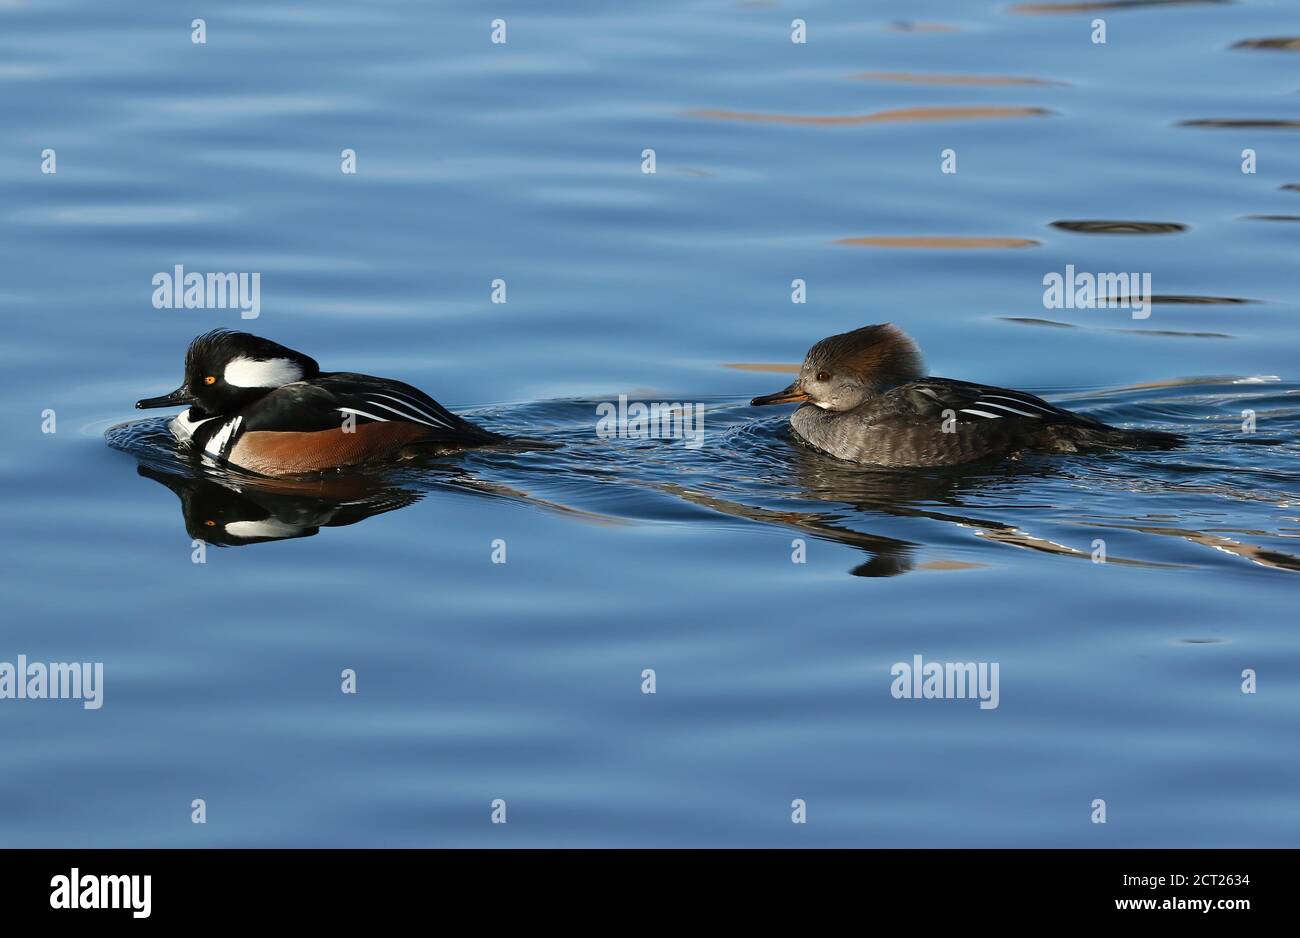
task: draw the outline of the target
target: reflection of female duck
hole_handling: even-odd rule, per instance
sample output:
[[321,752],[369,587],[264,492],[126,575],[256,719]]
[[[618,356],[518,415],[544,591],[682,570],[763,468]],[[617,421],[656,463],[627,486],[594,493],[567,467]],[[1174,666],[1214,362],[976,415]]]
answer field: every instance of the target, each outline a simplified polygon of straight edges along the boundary
[[[848,571],[856,577],[892,577],[920,569],[961,569],[967,562],[938,559],[918,562],[915,554],[925,545],[886,534],[857,529],[852,519],[921,519],[969,529],[985,539],[1058,553],[1071,552],[1028,534],[1010,524],[965,513],[960,506],[1025,478],[1050,478],[1056,471],[1049,461],[905,470],[865,467],[837,460],[804,446],[794,446],[783,452],[781,465],[771,467],[770,473],[788,482],[790,499],[799,508],[765,507],[675,485],[657,485],[658,490],[722,514],[791,529],[863,551],[870,558]],[[813,510],[814,503],[825,503],[825,511]]]
[[421,499],[421,494],[359,477],[353,477],[298,483],[258,479],[247,484],[201,476],[168,473],[140,464],[137,473],[169,487],[180,499],[187,533],[194,539],[221,546],[234,546],[315,535],[321,527],[342,527],[378,514],[404,507]]

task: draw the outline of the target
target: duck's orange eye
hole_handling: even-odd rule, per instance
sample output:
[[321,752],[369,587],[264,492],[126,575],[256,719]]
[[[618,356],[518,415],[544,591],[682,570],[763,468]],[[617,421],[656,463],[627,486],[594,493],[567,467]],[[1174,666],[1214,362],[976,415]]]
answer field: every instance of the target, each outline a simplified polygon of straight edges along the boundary
[[209,375],[204,378],[204,383],[207,385],[213,385],[216,381],[216,377]]
[[215,526],[216,524],[217,523],[213,520],[210,519],[205,521],[205,525],[208,526]]
[[816,380],[820,382],[825,382],[829,381],[831,376],[826,372],[822,371],[817,373]]

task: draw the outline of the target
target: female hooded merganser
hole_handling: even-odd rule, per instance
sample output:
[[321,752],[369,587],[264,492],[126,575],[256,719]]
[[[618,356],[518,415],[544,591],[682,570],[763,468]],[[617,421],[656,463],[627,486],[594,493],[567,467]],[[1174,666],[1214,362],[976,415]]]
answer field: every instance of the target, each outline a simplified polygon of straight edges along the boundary
[[299,475],[396,458],[414,453],[446,453],[506,440],[455,416],[418,389],[395,380],[350,373],[322,373],[315,359],[258,336],[218,329],[195,338],[186,352],[184,381],[178,389],[164,396],[137,401],[137,409],[188,405],[170,424],[171,433],[211,464],[232,466],[267,476]]
[[955,465],[987,457],[1012,455],[1022,451],[1070,453],[1115,449],[1171,448],[1182,441],[1175,434],[1119,429],[1056,407],[1032,394],[949,379],[925,377],[919,350],[911,339],[890,323],[869,326],[821,340],[809,350],[796,380],[784,390],[752,399],[752,405],[805,402],[790,418],[795,434],[816,448],[851,462],[890,467],[918,467]]

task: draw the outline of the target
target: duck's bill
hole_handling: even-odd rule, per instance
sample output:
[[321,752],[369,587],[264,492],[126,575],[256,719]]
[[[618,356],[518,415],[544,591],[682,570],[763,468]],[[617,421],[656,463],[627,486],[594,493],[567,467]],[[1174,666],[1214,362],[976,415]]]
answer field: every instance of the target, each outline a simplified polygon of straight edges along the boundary
[[183,386],[168,394],[157,397],[139,400],[135,405],[137,409],[146,409],[179,406],[187,406],[196,402],[187,387]]
[[810,399],[809,395],[803,390],[798,381],[796,381],[784,389],[774,393],[754,398],[750,401],[752,406],[757,406],[786,403],[805,402]]

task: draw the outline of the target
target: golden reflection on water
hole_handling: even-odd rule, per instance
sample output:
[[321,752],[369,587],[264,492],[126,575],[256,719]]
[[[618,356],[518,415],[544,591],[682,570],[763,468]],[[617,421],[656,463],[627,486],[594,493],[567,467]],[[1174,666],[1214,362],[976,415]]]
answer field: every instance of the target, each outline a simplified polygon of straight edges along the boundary
[[984,75],[933,74],[878,71],[857,73],[847,77],[853,80],[866,80],[951,86],[1066,86],[1065,82],[1029,77],[1019,77]]
[[729,111],[720,109],[695,109],[686,112],[686,116],[701,119],[814,126],[849,126],[879,123],[964,120],[1044,116],[1054,113],[1044,108],[1013,106],[942,106],[938,107],[915,107],[889,110],[860,115],[803,115]]
[[[1219,534],[1178,527],[1160,527],[1136,524],[1116,524],[1108,525],[1117,528],[1138,531],[1145,534],[1179,538],[1245,559],[1255,564],[1289,572],[1300,572],[1300,557],[1281,551],[1244,542]],[[1250,531],[1251,536],[1269,536],[1268,532]]]

